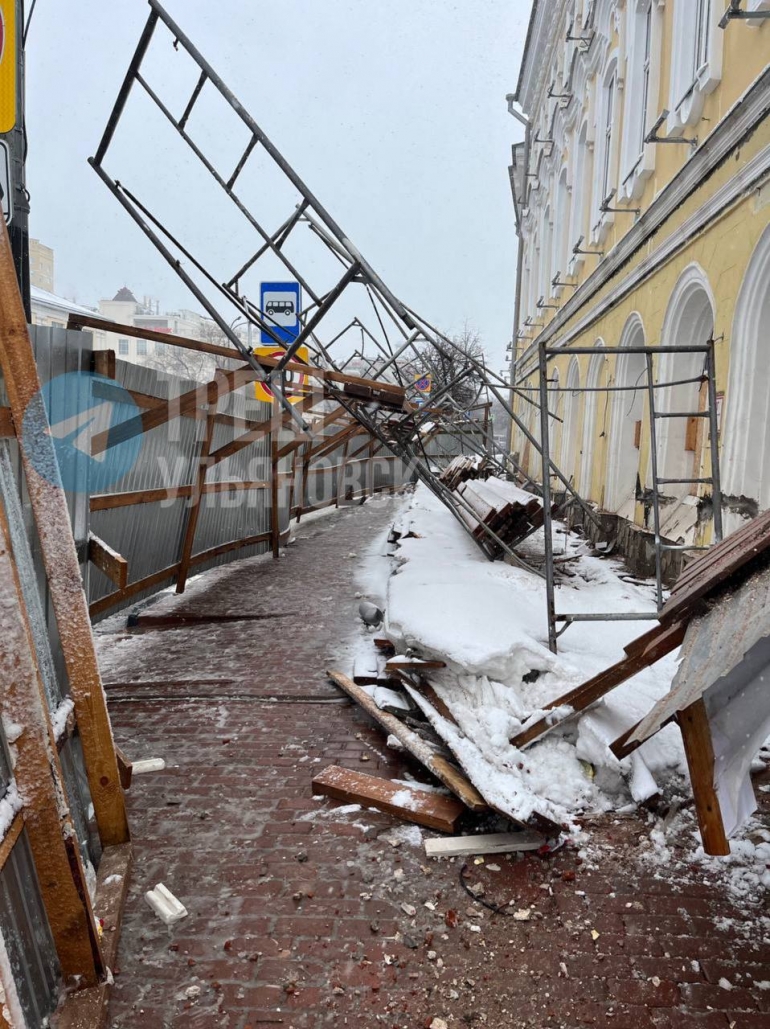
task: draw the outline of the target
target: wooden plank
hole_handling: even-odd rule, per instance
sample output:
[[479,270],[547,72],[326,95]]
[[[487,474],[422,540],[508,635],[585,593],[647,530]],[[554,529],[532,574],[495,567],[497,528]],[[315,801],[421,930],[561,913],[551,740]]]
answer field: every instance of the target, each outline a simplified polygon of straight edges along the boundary
[[0,438],[15,438],[15,429],[10,408],[6,407],[0,407]]
[[80,976],[88,986],[97,983],[103,971],[96,926],[87,891],[85,874],[77,847],[67,847],[77,835],[66,803],[62,772],[29,627],[4,508],[0,503],[0,607],[3,611],[3,641],[0,650],[0,711],[4,724],[16,724],[23,728],[15,742],[14,776],[23,802],[23,818],[39,879],[41,893],[64,978]]
[[[94,328],[127,336],[159,342],[236,361],[243,361],[243,355],[233,347],[226,347],[168,333],[162,333],[146,328],[124,325],[103,319],[71,314],[67,326],[72,329]],[[371,390],[376,394],[390,395],[393,400],[403,399],[405,395],[404,388],[390,382],[362,378],[333,370],[320,368],[292,360],[285,366],[287,370],[309,378],[345,384]],[[279,364],[279,359],[265,356],[256,356],[257,362],[264,370],[272,371]]]
[[18,811],[15,815],[0,844],[0,870],[4,867],[17,840],[24,826],[24,820],[22,812]]
[[94,534],[90,532],[88,543],[88,553],[89,561],[95,565],[116,585],[122,590],[127,585],[129,568],[127,560],[111,548]]
[[106,846],[128,842],[129,832],[123,794],[121,789],[110,722],[93,642],[87,604],[65,496],[61,483],[48,481],[38,473],[37,468],[58,468],[52,437],[45,430],[47,419],[7,232],[4,225],[0,231],[0,364],[15,425],[21,425],[25,414],[40,426],[40,432],[25,434],[25,446],[20,448],[31,507],[37,528],[41,552],[80,734],[91,795],[102,844]]
[[485,812],[489,810],[488,806],[481,795],[461,771],[444,757],[435,753],[427,743],[396,717],[380,710],[364,690],[353,683],[347,676],[335,671],[328,671],[328,676],[333,681],[365,710],[368,715],[390,734],[396,737],[406,750],[430,771],[470,809],[476,812]]
[[116,380],[116,352],[112,349],[105,349],[92,351],[92,369],[95,374],[112,380]]
[[601,698],[611,690],[680,646],[686,631],[686,624],[681,621],[668,626],[659,626],[644,636],[648,641],[642,651],[634,648],[631,654],[574,689],[547,704],[544,709],[551,710],[562,707],[570,707],[570,712],[565,718],[542,718],[509,740],[512,746],[523,747],[536,740]]
[[711,733],[705,703],[701,698],[679,713],[677,718],[682,734],[703,845],[707,854],[723,856],[731,852],[725,832],[718,799],[714,783],[715,765]]
[[[92,617],[98,616],[124,600],[154,586],[159,586],[163,583],[174,578],[178,572],[179,564],[177,563],[129,584],[125,589],[109,595],[91,604],[89,610]],[[233,550],[266,542],[270,539],[270,534],[266,532],[215,546],[192,556],[190,563],[193,567]]]
[[[132,859],[130,845],[105,848],[98,871],[95,905],[104,923],[102,941],[105,963],[111,969],[116,968],[121,925],[130,878]],[[56,1029],[101,1029],[106,1021],[112,984],[105,982],[91,988],[74,991],[67,994],[55,1016]]]
[[216,402],[209,407],[204,434],[201,444],[196,477],[196,481],[191,500],[191,505],[188,511],[182,543],[176,586],[176,594],[182,594],[185,589],[189,571],[205,481],[208,470],[208,460],[215,427]]
[[417,658],[413,658],[397,655],[386,662],[386,671],[391,672],[399,671],[410,672],[417,672],[434,670],[438,670],[446,668],[446,662],[439,660],[425,660]]
[[116,747],[116,752],[122,787],[126,791],[130,789],[133,773],[133,765],[120,748]]
[[273,559],[278,559],[280,555],[280,515],[278,475],[279,463],[278,452],[279,448],[277,439],[272,437],[270,446],[271,454],[271,517],[270,524],[272,555]]
[[[275,429],[284,428],[294,421],[288,412],[284,412],[279,420],[272,416],[248,431],[220,447],[211,453],[211,466],[215,465],[239,452],[246,447],[270,434]],[[315,397],[306,397],[294,406],[294,410],[301,413],[315,404]]]
[[[129,491],[112,494],[95,494],[90,497],[90,511],[107,510],[136,505],[182,499],[191,497],[195,488],[194,483],[177,487]],[[269,483],[265,481],[237,481],[223,480],[204,484],[201,493],[206,494],[214,494],[269,489]]]
[[349,803],[359,803],[366,807],[374,807],[405,820],[443,832],[454,832],[457,822],[465,812],[465,806],[456,797],[447,797],[434,792],[410,788],[401,784],[338,766],[329,766],[312,780],[313,795],[324,795]]
[[511,833],[483,834],[450,838],[425,839],[424,843],[426,856],[432,857],[476,856],[481,855],[515,853],[538,850],[547,843],[546,837],[532,829]]

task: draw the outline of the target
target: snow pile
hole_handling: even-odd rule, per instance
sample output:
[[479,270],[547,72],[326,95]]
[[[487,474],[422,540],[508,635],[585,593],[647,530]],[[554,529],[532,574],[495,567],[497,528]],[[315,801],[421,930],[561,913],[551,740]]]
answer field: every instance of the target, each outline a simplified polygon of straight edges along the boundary
[[[422,657],[446,660],[447,670],[431,676],[431,682],[458,724],[452,724],[418,695],[412,694],[489,803],[514,818],[525,820],[537,813],[569,825],[577,814],[612,810],[647,798],[658,790],[657,781],[671,772],[685,773],[680,735],[674,727],[666,728],[629,758],[618,763],[608,745],[643,716],[669,688],[677,663],[672,654],[611,692],[602,702],[523,751],[508,743],[527,723],[543,716],[543,706],[622,658],[625,644],[652,628],[652,621],[574,623],[560,639],[558,657],[548,650],[544,579],[529,570],[487,560],[450,513],[429,491],[419,487],[395,527],[401,534],[395,568],[388,585],[386,632],[401,652],[413,647]],[[654,612],[654,592],[650,585],[632,583],[620,562],[589,556],[584,540],[564,531],[564,584],[557,586],[556,607],[559,612]],[[486,487],[493,490],[519,490],[492,478]],[[542,552],[542,541],[534,537],[529,545],[533,556]]]

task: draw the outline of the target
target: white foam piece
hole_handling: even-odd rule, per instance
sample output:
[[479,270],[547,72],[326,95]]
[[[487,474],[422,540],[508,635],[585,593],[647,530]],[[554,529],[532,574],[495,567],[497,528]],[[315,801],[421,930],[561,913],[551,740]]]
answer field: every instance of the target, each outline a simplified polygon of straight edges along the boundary
[[145,893],[145,900],[151,908],[166,925],[172,925],[188,916],[188,911],[174,895],[160,882],[154,889]]

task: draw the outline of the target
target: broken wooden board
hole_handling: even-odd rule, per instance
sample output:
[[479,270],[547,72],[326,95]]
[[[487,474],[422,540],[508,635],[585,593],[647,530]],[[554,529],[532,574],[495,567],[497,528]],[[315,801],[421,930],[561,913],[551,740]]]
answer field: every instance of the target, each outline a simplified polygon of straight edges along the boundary
[[446,668],[446,662],[439,660],[425,660],[414,657],[408,657],[399,655],[389,659],[386,663],[385,667],[387,672],[406,671],[421,671],[438,670]]
[[684,638],[686,627],[685,623],[677,621],[670,625],[656,627],[628,644],[624,658],[572,690],[545,705],[545,710],[552,711],[562,707],[569,708],[569,713],[562,717],[546,715],[513,737],[509,742],[516,747],[525,747],[600,699],[613,689],[680,646]]
[[521,832],[488,834],[448,838],[428,839],[424,842],[425,852],[428,857],[474,856],[479,855],[512,853],[538,850],[548,843],[546,837],[532,830],[522,830]]
[[449,797],[430,791],[417,789],[350,769],[337,766],[329,766],[312,780],[313,794],[325,795],[347,803],[360,804],[365,807],[374,807],[404,820],[446,833],[454,832],[457,822],[467,809],[456,797]]
[[362,707],[362,709],[388,733],[394,736],[410,754],[431,772],[472,811],[479,813],[487,812],[489,808],[483,797],[462,772],[445,757],[437,752],[415,732],[396,717],[379,709],[374,701],[364,690],[343,674],[335,671],[327,671],[329,678]]
[[732,533],[685,569],[675,584],[669,599],[660,612],[660,621],[665,622],[694,613],[701,601],[712,594],[743,580],[770,548],[770,511],[766,511],[736,532]]

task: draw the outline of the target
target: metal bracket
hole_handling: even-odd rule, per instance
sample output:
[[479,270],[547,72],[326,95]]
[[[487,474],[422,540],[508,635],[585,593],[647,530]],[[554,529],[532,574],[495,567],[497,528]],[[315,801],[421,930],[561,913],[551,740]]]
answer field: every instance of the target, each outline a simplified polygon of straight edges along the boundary
[[694,150],[698,145],[698,141],[697,137],[688,138],[686,137],[665,137],[658,135],[658,131],[670,113],[668,109],[664,109],[661,114],[645,137],[644,141],[646,144],[650,143],[687,144]]
[[557,271],[554,277],[551,281],[551,285],[554,289],[561,287],[568,287],[574,289],[578,288],[578,282],[569,282],[560,280],[560,271]]
[[581,235],[573,248],[572,253],[575,255],[596,255],[602,257],[604,256],[604,251],[598,250],[590,250],[582,249],[581,246],[586,236]]
[[556,305],[546,303],[544,295],[539,298],[536,304],[537,309],[542,310],[549,309],[558,310],[560,305],[556,304]]
[[641,208],[619,207],[613,207],[609,206],[616,195],[616,190],[614,187],[600,205],[600,211],[604,213],[631,213],[638,217],[641,213]]
[[741,0],[731,0],[730,4],[719,23],[721,29],[726,29],[730,21],[747,21],[764,20],[770,18],[770,10],[756,11],[746,11],[741,8]]

